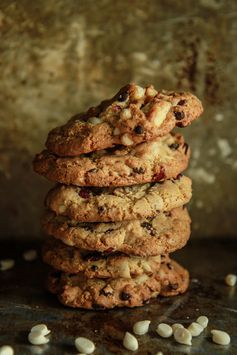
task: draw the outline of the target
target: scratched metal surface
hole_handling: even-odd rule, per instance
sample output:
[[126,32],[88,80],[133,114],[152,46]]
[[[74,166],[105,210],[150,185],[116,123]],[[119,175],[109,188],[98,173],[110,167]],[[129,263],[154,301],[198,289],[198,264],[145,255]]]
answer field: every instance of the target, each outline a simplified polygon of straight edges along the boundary
[[[110,311],[88,311],[74,310],[63,307],[58,303],[55,297],[46,293],[43,288],[46,268],[38,261],[29,264],[21,260],[21,251],[25,249],[28,245],[9,245],[2,243],[0,250],[0,258],[16,256],[16,266],[13,270],[0,273],[0,344],[11,344],[15,350],[15,354],[25,355],[32,354],[53,354],[61,355],[77,353],[73,343],[74,338],[79,335],[88,337],[96,343],[96,349],[95,354],[128,354],[121,345],[121,340],[125,331],[130,330],[134,322],[144,319],[152,319],[151,328],[149,334],[139,338],[139,349],[135,354],[152,355],[161,350],[164,354],[237,354],[237,339],[236,335],[237,321],[237,298],[236,300],[237,288],[226,287],[222,280],[226,273],[235,272],[237,268],[236,247],[237,243],[233,240],[193,240],[186,248],[176,254],[176,259],[190,269],[193,279],[189,291],[183,296],[158,300],[142,308]],[[161,339],[155,332],[156,325],[163,320],[168,323],[179,322],[188,324],[202,314],[208,315],[210,322],[208,328],[200,337],[194,338],[192,347],[177,344],[171,339]],[[52,331],[50,343],[42,347],[30,346],[27,341],[27,333],[34,324],[45,322]],[[213,327],[225,330],[231,335],[232,341],[230,346],[221,346],[213,344],[210,339],[210,331]]]

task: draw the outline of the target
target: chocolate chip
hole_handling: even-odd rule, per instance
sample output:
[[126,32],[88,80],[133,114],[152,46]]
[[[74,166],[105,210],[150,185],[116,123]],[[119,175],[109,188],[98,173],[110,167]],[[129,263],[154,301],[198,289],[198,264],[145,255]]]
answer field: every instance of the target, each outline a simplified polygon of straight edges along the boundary
[[84,222],[86,223],[80,223],[80,227],[88,231],[93,231],[94,227],[94,224],[92,223],[88,223]]
[[85,199],[91,198],[90,197],[90,191],[87,189],[83,189],[85,188],[81,189],[80,188],[79,195],[79,196]]
[[185,155],[186,155],[189,148],[189,145],[186,143],[184,143],[183,146]]
[[125,301],[130,299],[131,297],[131,295],[129,293],[125,292],[121,292],[120,297],[121,300]]
[[140,167],[139,168],[135,167],[137,168],[133,168],[133,172],[139,174],[143,174],[145,172],[144,168]]
[[178,105],[182,106],[186,104],[186,100],[184,99],[183,99],[179,101],[178,104]]
[[170,149],[173,150],[177,150],[179,147],[179,143],[176,142],[170,145],[169,146]]
[[151,223],[147,222],[143,222],[141,223],[141,227],[142,227],[148,230],[153,237],[155,234],[155,232]]
[[135,125],[134,132],[139,135],[143,133],[144,131],[144,130],[143,126],[139,125],[137,125],[136,127]]
[[171,263],[167,263],[167,266],[169,270],[172,270],[172,267]]
[[182,120],[185,116],[184,112],[180,111],[174,111],[174,113],[176,120]]
[[177,175],[175,179],[176,180],[180,180],[180,178],[184,175],[181,173]]
[[90,173],[94,173],[98,171],[98,169],[96,168],[92,168],[94,169],[91,169],[87,172]]
[[103,254],[99,252],[90,252],[92,253],[88,253],[82,256],[82,259],[86,261],[97,261],[101,259],[102,257],[103,259]]
[[125,91],[125,92],[120,93],[117,98],[118,101],[121,102],[126,101],[128,97],[128,92]]
[[92,308],[97,309],[105,309],[105,307],[100,305],[96,303],[93,303],[92,306]]
[[98,266],[96,265],[92,265],[91,268],[92,271],[97,271],[98,270]]
[[99,206],[98,209],[99,214],[104,214],[102,213],[106,210],[105,209],[103,206]]
[[170,283],[169,286],[170,289],[173,290],[177,290],[179,286],[178,283]]
[[103,288],[100,292],[100,295],[108,296],[112,296],[114,294],[112,292],[108,291],[104,288],[104,290]]

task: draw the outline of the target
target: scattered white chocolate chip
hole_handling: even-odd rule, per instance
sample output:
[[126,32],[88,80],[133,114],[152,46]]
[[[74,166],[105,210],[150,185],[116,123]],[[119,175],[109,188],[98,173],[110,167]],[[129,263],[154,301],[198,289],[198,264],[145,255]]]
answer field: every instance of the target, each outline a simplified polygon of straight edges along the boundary
[[174,333],[176,329],[180,328],[184,328],[185,327],[181,324],[179,323],[175,323],[171,326],[173,330],[173,334]]
[[160,323],[157,328],[156,331],[161,337],[166,338],[170,337],[173,333],[172,327],[167,324],[163,323]]
[[33,261],[37,259],[37,251],[33,249],[29,250],[28,250],[23,253],[23,259],[26,261]]
[[193,322],[188,326],[187,330],[188,329],[193,337],[198,336],[201,334],[204,328],[198,323],[197,322]]
[[155,125],[156,126],[160,126],[166,118],[167,115],[171,107],[171,103],[170,103],[166,101],[161,101],[160,103],[156,105],[154,112],[154,117],[153,121]]
[[14,354],[14,350],[11,346],[5,345],[3,346],[1,346],[0,349],[0,355],[12,355]]
[[208,318],[205,316],[199,316],[196,321],[198,323],[204,328],[206,328],[208,324]]
[[40,345],[47,344],[49,341],[49,339],[44,336],[40,331],[33,331],[28,334],[28,339],[31,344],[36,345]]
[[138,342],[135,336],[128,332],[126,332],[124,337],[123,340],[123,345],[127,350],[136,351],[138,348]]
[[101,119],[97,117],[90,117],[88,120],[88,122],[95,125],[101,123]]
[[129,138],[128,134],[124,134],[121,138],[121,141],[123,145],[128,146],[132,145],[133,143],[133,141]]
[[184,328],[177,328],[174,333],[174,338],[178,343],[186,345],[191,345],[192,336],[189,330],[188,330]]
[[154,97],[157,93],[157,91],[153,88],[155,87],[151,86],[147,88],[146,91],[146,95],[150,97]]
[[237,277],[235,274],[228,274],[225,278],[225,283],[229,286],[234,286],[236,285]]
[[219,330],[211,330],[212,336],[212,341],[217,344],[222,345],[227,345],[229,344],[231,340],[229,334],[223,331]]
[[5,271],[9,270],[13,268],[15,264],[15,261],[12,259],[3,259],[1,260],[0,261],[0,271]]
[[116,127],[113,132],[114,135],[116,136],[120,134],[120,132],[119,128]]
[[48,335],[51,331],[47,328],[47,325],[43,324],[38,324],[36,325],[31,328],[31,332],[35,332],[35,331],[39,332],[44,336]]
[[123,120],[130,119],[132,117],[131,110],[129,109],[123,109],[120,114],[120,118]]
[[135,100],[139,100],[140,99],[144,96],[145,92],[145,89],[139,86],[136,86],[134,91],[133,93],[133,97]]
[[150,320],[146,320],[142,321],[139,321],[134,324],[133,329],[134,334],[139,335],[143,335],[147,333],[149,329],[149,326],[151,322]]
[[156,355],[163,355],[163,352],[157,352]]
[[90,340],[84,337],[79,337],[75,339],[75,346],[77,349],[79,351],[86,354],[90,354],[94,352],[95,348],[95,347],[94,343]]

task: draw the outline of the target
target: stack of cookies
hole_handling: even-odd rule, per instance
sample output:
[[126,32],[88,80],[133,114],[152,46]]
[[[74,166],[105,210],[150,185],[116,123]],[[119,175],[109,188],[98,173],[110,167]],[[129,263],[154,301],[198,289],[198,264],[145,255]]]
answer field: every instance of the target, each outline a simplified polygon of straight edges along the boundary
[[166,296],[176,295],[187,290],[189,280],[188,271],[170,258],[169,254],[185,246],[190,236],[190,218],[185,206],[191,198],[191,180],[181,174],[187,167],[190,155],[189,147],[180,134],[170,132],[175,126],[184,127],[200,116],[203,110],[200,102],[193,94],[181,92],[156,91],[153,86],[143,88],[134,84],[129,84],[121,89],[112,99],[102,102],[99,106],[90,108],[86,113],[76,115],[63,126],[55,128],[49,133],[46,145],[47,149],[36,156],[34,162],[34,170],[57,184],[46,196],[46,211],[42,222],[44,230],[49,236],[43,248],[43,260],[52,267],[48,280],[48,287],[51,292],[56,294],[61,302],[67,306],[85,308],[104,308],[141,306],[159,295]]

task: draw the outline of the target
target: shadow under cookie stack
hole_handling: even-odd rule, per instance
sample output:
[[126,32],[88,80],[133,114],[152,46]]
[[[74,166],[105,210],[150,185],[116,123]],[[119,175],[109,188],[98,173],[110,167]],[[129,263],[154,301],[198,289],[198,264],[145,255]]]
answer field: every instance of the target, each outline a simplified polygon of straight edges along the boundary
[[175,126],[184,127],[200,116],[203,109],[200,101],[191,93],[177,92],[157,91],[151,86],[143,88],[134,84],[129,84],[121,89],[112,99],[102,102],[99,106],[90,108],[86,113],[75,116],[64,125],[54,129],[49,133],[46,145],[47,149],[36,156],[33,165],[36,172],[53,181],[58,183],[46,196],[46,211],[42,221],[43,229],[48,236],[43,248],[43,260],[53,268],[48,277],[48,288],[50,292],[55,293],[64,305],[81,308],[91,309],[140,306],[159,296],[172,296],[185,292],[189,282],[189,272],[170,258],[169,254],[185,246],[190,236],[190,218],[185,206],[191,198],[191,180],[181,174],[187,167],[190,155],[190,149],[180,134],[170,132]]

